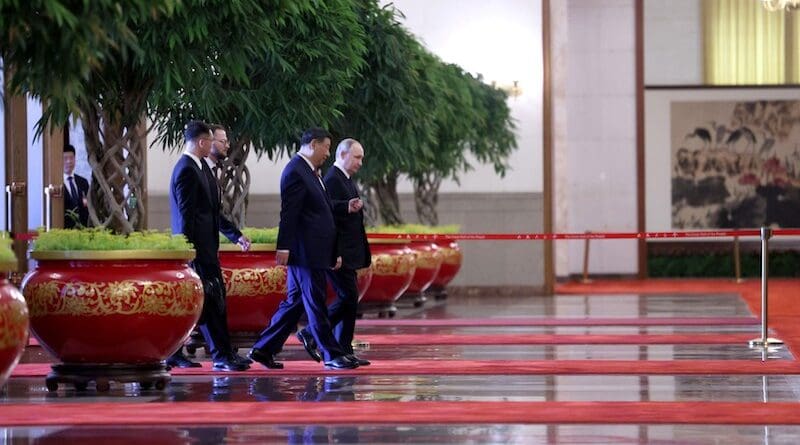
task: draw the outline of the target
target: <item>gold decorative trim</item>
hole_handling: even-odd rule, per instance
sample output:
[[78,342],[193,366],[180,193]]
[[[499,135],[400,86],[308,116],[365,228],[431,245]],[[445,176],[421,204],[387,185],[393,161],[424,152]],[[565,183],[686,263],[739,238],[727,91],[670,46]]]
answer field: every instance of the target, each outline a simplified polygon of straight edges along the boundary
[[368,235],[368,243],[371,244],[410,244],[412,241],[408,239],[402,239],[374,238],[370,238]]
[[196,314],[200,309],[203,291],[199,282],[194,280],[185,280],[170,282],[158,282],[133,280],[110,282],[77,282],[47,281],[25,286],[23,290],[32,317],[53,315],[96,316],[143,314],[174,317],[182,317]]
[[31,258],[37,260],[98,260],[103,261],[126,260],[191,260],[195,258],[195,250],[152,250],[142,249],[140,250],[109,250],[105,251],[95,250],[33,251],[29,254]]
[[23,300],[12,299],[7,300],[7,304],[0,303],[0,326],[5,327],[4,329],[0,329],[0,350],[18,347],[24,344],[28,334],[28,311]]
[[17,271],[18,267],[18,262],[16,261],[0,261],[0,272],[12,272]]
[[463,258],[463,254],[460,250],[451,248],[441,248],[440,250],[442,253],[444,258],[443,260],[443,264],[457,265],[462,263]]
[[268,268],[259,268],[235,269],[221,268],[226,285],[226,292],[228,297],[262,297],[271,293],[278,293],[285,294],[287,291],[287,269],[283,266],[277,266]]
[[417,268],[428,269],[435,269],[440,267],[443,261],[443,254],[438,250],[425,251],[415,250],[417,256],[416,260]]
[[[272,252],[276,251],[276,244],[272,243],[255,243],[250,245],[250,252]],[[234,244],[222,244],[218,247],[220,251],[246,253],[241,251],[241,246]]]
[[416,269],[416,262],[413,252],[398,254],[378,254],[372,256],[373,276],[402,275],[413,274]]

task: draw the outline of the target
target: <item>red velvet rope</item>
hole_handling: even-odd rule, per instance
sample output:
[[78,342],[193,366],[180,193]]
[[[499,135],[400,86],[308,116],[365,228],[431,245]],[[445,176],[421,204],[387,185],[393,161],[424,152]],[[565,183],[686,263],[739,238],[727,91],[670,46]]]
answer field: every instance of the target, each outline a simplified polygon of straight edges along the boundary
[[[605,232],[569,233],[520,233],[516,234],[502,233],[439,234],[413,234],[369,233],[368,237],[374,239],[387,239],[421,241],[452,240],[568,240],[595,239],[673,239],[696,238],[733,237],[761,237],[760,229],[741,229],[739,230],[715,230],[668,232]],[[795,236],[800,235],[800,229],[772,229],[771,236]]]
[[[575,233],[483,233],[449,234],[416,234],[394,233],[369,233],[368,237],[374,239],[383,239],[421,241],[454,240],[515,240],[519,241],[536,240],[571,240],[594,239],[672,239],[695,238],[746,237],[760,237],[760,229],[740,229],[736,230],[675,231],[671,232],[597,232]],[[800,236],[800,229],[771,229],[771,236]],[[37,232],[13,233],[13,239],[27,241],[37,238]]]

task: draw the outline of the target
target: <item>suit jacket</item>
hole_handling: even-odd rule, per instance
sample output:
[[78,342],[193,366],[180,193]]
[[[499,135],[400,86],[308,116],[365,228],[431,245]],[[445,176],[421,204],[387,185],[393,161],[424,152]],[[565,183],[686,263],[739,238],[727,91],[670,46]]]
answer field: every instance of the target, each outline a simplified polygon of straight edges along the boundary
[[298,154],[292,158],[282,172],[280,187],[281,193],[281,209],[277,245],[277,249],[290,251],[288,264],[302,266],[314,269],[327,269],[334,265],[337,257],[336,246],[336,232],[331,203],[319,179],[304,159]]
[[78,218],[78,223],[84,227],[88,227],[88,207],[84,202],[84,198],[88,197],[89,189],[89,182],[83,177],[73,173],[74,181],[77,188],[78,197],[73,197],[70,191],[68,182],[63,185],[64,207],[65,212],[64,225],[65,228],[75,228],[77,224],[74,218],[76,214]]
[[195,261],[205,265],[218,266],[219,235],[220,231],[234,243],[242,234],[234,225],[220,215],[220,197],[218,185],[215,180],[211,180],[212,174],[205,161],[201,160],[202,168],[198,167],[192,158],[187,155],[183,155],[176,164],[172,174],[170,186],[170,204],[172,232],[176,234],[183,233],[194,246],[196,253]]
[[354,269],[368,267],[371,262],[371,255],[363,221],[363,208],[355,213],[349,213],[349,200],[360,197],[359,192],[354,182],[346,176],[344,172],[334,165],[328,171],[324,180],[327,192],[332,202],[337,231],[337,240],[338,250],[342,257],[343,267]]

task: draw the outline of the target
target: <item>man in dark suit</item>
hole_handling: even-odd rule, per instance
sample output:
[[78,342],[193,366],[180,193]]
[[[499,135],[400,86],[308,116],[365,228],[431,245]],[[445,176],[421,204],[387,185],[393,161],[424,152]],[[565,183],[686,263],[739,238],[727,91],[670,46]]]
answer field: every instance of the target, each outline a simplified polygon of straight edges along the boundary
[[89,184],[87,180],[83,177],[74,173],[76,158],[76,151],[73,145],[66,145],[63,150],[63,158],[64,180],[63,186],[64,206],[64,228],[77,228],[88,227],[89,214],[88,209],[88,200]]
[[330,154],[330,135],[324,129],[312,128],[302,134],[300,152],[289,161],[281,176],[281,210],[277,243],[276,262],[281,265],[288,265],[287,280],[287,297],[281,303],[269,326],[264,330],[250,352],[250,358],[269,368],[280,369],[284,364],[274,361],[274,355],[280,351],[305,310],[309,321],[308,329],[322,352],[325,366],[330,369],[349,369],[359,366],[348,358],[334,337],[328,318],[325,304],[326,284],[325,271],[340,265],[341,257],[337,258],[336,231],[331,204],[321,179],[318,175],[318,170]]
[[[339,269],[327,271],[327,275],[337,294],[337,300],[328,307],[328,314],[336,339],[352,361],[356,361],[361,366],[369,365],[370,361],[355,356],[352,346],[358,303],[357,269],[369,267],[371,260],[371,254],[368,243],[363,220],[363,206],[358,189],[351,177],[358,172],[363,162],[364,152],[362,145],[356,140],[350,138],[340,141],[336,151],[336,160],[333,167],[329,169],[324,179],[327,192],[332,201],[337,231],[338,249],[342,257],[342,265]],[[304,345],[312,343],[313,339],[306,330],[302,329],[297,334]]]
[[[196,253],[192,266],[202,280],[204,292],[204,304],[198,327],[210,349],[214,370],[241,371],[249,367],[233,350],[228,329],[226,315],[225,288],[218,256],[220,231],[233,242],[237,243],[246,251],[250,243],[233,224],[220,216],[220,199],[218,187],[207,164],[203,159],[210,154],[213,136],[208,125],[199,121],[191,121],[185,128],[186,149],[174,168],[171,180],[170,195],[171,220],[173,233],[182,233],[194,246]],[[167,360],[168,365],[180,367],[193,367],[199,365],[188,360],[180,349]]]

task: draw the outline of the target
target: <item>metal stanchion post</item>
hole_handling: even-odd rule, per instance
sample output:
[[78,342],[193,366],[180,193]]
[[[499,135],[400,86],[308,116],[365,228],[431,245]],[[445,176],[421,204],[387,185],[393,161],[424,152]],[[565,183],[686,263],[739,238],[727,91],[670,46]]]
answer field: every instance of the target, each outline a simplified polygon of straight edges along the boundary
[[[768,262],[769,256],[768,241],[772,234],[771,230],[767,227],[761,227],[761,257],[762,261],[761,274],[761,316],[762,320],[761,331],[761,337],[749,341],[750,347],[764,347],[762,348],[774,347],[783,345],[783,341],[773,338],[768,338],[768,287],[769,267]],[[762,354],[762,361],[765,361],[767,357],[766,354]]]
[[5,185],[6,201],[5,224],[5,230],[8,234],[12,234],[11,223],[12,199],[12,190],[11,185]]
[[741,274],[741,264],[740,245],[740,241],[738,235],[734,237],[734,260],[735,282],[738,283],[742,283],[743,281]]
[[[584,248],[583,269],[583,273],[581,283],[590,283],[593,281],[589,277],[589,271],[588,273],[589,264],[590,240],[587,236],[585,239]],[[584,232],[588,234],[592,232],[586,231]]]
[[43,225],[46,231],[50,231],[52,218],[51,217],[51,211],[52,207],[51,200],[52,184],[44,188],[45,202],[45,211]]

